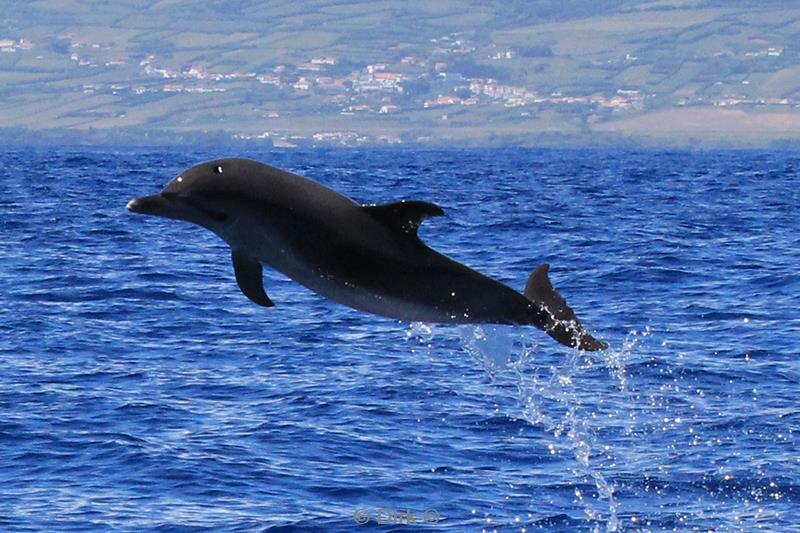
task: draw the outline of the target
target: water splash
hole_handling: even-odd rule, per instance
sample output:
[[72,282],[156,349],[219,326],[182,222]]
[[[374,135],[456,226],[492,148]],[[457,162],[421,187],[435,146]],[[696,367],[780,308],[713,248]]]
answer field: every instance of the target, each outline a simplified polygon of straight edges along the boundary
[[500,327],[487,325],[469,326],[460,328],[461,345],[484,369],[491,379],[494,379],[498,371],[508,366],[522,357],[525,347],[519,340],[512,335],[500,331]]
[[[592,451],[599,446],[591,427],[590,416],[583,409],[576,385],[576,377],[581,371],[585,354],[571,350],[564,361],[559,364],[551,362],[544,370],[537,360],[532,347],[523,352],[521,358],[511,366],[516,378],[520,403],[524,418],[532,424],[542,427],[554,436],[573,454],[578,465],[573,471],[577,476],[591,479],[597,491],[598,499],[606,502],[608,510],[604,512],[598,509],[576,487],[576,496],[584,507],[587,518],[598,524],[595,530],[599,530],[599,524],[605,522],[607,531],[619,531],[618,504],[614,496],[614,488],[598,467],[591,463]],[[624,367],[620,361],[614,364],[624,376]]]
[[[607,531],[621,531],[621,526],[618,518],[619,506],[614,494],[614,485],[607,480],[600,467],[592,462],[592,452],[600,447],[591,426],[591,417],[583,408],[576,379],[596,362],[591,358],[597,358],[617,381],[620,391],[628,392],[626,362],[639,341],[639,332],[631,332],[620,350],[611,350],[591,355],[577,351],[570,351],[564,360],[537,360],[537,344],[517,328],[488,325],[459,327],[461,346],[484,370],[493,382],[500,374],[513,376],[515,382],[523,418],[533,425],[543,428],[557,439],[561,446],[573,455],[577,464],[572,472],[579,478],[590,480],[597,493],[597,499],[593,500],[576,488],[575,495],[583,507],[587,518],[596,524],[595,531],[600,531],[602,523]],[[433,327],[425,324],[411,324],[406,337],[415,338],[431,351],[436,331]],[[556,445],[550,444],[551,453],[557,453]]]

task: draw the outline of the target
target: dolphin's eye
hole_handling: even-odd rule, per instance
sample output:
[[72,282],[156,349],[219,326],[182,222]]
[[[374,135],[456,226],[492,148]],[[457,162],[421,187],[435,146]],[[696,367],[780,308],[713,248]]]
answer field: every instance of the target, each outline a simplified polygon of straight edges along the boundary
[[222,166],[217,166],[213,168],[214,173],[220,174],[224,171],[223,170]]

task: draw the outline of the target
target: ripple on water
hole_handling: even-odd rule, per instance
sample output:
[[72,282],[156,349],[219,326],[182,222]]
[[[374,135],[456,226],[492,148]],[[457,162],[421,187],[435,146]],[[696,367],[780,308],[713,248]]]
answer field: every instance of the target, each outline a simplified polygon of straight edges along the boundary
[[365,203],[417,197],[444,206],[448,216],[425,222],[420,233],[430,245],[519,289],[537,263],[552,263],[554,283],[589,327],[612,346],[606,353],[580,354],[560,347],[534,328],[408,326],[338,307],[267,271],[264,278],[276,308],[254,307],[237,291],[226,246],[197,227],[133,216],[123,209],[128,198],[152,193],[187,166],[221,154],[203,151],[53,149],[6,151],[0,184],[0,364],[0,482],[0,530],[354,531],[356,510],[440,511],[442,530],[624,531],[789,531],[798,523],[797,356],[798,175],[800,160],[790,152],[637,152],[504,150],[424,151],[262,151],[241,154],[303,172]]

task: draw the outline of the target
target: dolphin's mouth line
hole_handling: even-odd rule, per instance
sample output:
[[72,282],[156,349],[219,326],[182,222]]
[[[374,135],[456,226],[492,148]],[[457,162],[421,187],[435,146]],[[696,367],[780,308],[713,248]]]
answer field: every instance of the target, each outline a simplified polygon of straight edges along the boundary
[[224,212],[209,208],[173,193],[162,193],[154,195],[146,196],[131,200],[126,204],[126,208],[130,211],[136,213],[171,218],[175,218],[175,214],[183,204],[183,206],[201,213],[207,217],[217,222],[223,222],[228,219],[228,215]]
[[160,194],[158,194],[132,199],[127,203],[126,207],[129,211],[142,214],[160,215],[167,208],[169,204],[166,198]]

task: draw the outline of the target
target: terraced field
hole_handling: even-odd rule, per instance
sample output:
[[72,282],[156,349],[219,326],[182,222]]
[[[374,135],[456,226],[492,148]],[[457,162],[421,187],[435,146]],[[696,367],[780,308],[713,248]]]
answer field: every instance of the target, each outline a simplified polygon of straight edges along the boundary
[[321,137],[343,143],[592,144],[624,143],[744,146],[791,145],[800,141],[800,10],[777,1],[625,0],[507,2],[394,0],[370,2],[233,0],[205,2],[136,0],[118,1],[43,0],[24,3],[6,2],[0,27],[0,122],[10,142],[49,142],[53,140],[96,143],[237,142],[310,143]]

